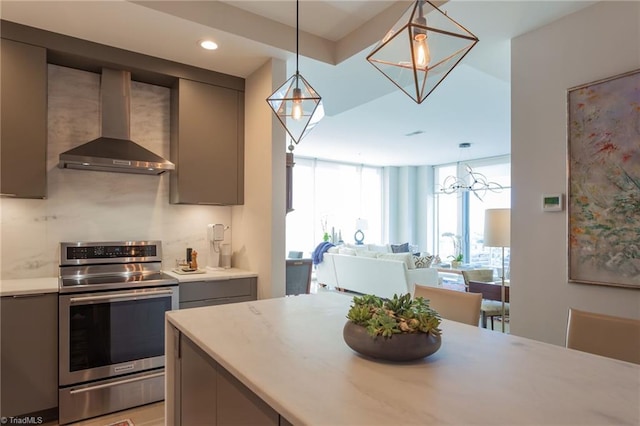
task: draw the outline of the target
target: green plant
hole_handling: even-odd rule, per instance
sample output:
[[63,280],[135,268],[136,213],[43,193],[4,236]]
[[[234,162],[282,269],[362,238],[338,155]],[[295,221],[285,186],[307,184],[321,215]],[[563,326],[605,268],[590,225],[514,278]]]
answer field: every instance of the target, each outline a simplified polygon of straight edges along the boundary
[[454,261],[458,262],[462,262],[463,260],[463,254],[461,253],[455,256],[451,255],[447,257],[450,258]]
[[438,337],[441,332],[439,328],[441,319],[438,313],[429,306],[429,301],[419,296],[412,300],[410,294],[399,295],[395,294],[392,299],[384,299],[374,295],[364,295],[360,297],[355,297],[347,315],[348,319],[356,324],[365,327],[371,336],[391,337],[395,334],[406,333],[428,333]]

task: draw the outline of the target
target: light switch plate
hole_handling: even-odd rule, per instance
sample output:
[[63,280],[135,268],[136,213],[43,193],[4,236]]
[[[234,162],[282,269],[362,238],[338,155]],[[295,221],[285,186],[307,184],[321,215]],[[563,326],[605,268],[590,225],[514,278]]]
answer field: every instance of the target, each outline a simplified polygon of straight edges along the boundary
[[543,211],[548,212],[554,212],[563,210],[563,194],[542,194],[542,207]]

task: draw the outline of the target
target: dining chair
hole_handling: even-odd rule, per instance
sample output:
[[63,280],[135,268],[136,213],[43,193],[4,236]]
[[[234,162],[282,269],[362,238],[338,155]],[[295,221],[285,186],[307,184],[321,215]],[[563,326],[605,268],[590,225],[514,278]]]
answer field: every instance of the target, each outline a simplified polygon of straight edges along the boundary
[[638,364],[640,364],[640,320],[595,313],[569,308],[566,342],[566,347],[572,349]]
[[287,295],[310,294],[312,267],[312,259],[286,259],[286,289],[285,294]]
[[[465,270],[461,271],[465,284],[466,291],[473,292],[479,292],[483,293],[483,298],[481,306],[482,320],[482,327],[487,329],[487,318],[489,318],[491,322],[491,329],[494,330],[494,316],[502,317],[502,308],[501,297],[495,298],[487,296],[484,291],[470,290],[470,281],[483,282],[485,283],[494,281],[493,277],[494,273],[494,269],[474,269],[472,270]],[[507,316],[509,311],[508,296],[505,300],[505,316]]]
[[429,300],[430,307],[437,311],[441,317],[447,319],[471,325],[478,326],[480,317],[480,308],[483,296],[479,293],[471,293],[453,290],[425,286],[414,284],[414,297],[422,297]]
[[[502,286],[497,283],[492,283],[469,280],[468,282],[467,291],[471,293],[478,293],[482,294],[481,314],[482,319],[481,322],[483,328],[487,328],[487,318],[489,318],[491,322],[491,329],[494,330],[494,317],[502,317]],[[510,288],[509,286],[505,286],[505,316],[509,316],[509,292]]]

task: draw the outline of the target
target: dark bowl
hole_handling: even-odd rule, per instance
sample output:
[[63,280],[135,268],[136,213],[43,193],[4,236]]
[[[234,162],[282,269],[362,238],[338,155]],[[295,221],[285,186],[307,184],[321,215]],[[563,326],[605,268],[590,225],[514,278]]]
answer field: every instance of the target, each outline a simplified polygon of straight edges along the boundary
[[346,343],[350,348],[359,353],[368,357],[390,361],[411,361],[423,358],[433,354],[441,347],[441,336],[434,336],[430,334],[422,333],[409,333],[395,334],[391,337],[373,336],[369,335],[365,327],[358,325],[351,321],[347,321],[343,330],[343,337]]

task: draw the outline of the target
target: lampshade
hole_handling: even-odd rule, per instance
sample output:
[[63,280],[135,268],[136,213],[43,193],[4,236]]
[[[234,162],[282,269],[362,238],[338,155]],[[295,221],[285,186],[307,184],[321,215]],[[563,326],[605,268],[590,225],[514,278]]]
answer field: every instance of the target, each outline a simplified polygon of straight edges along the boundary
[[[324,110],[320,96],[298,71],[299,54],[299,1],[296,0],[296,72],[267,99],[269,105],[295,144],[299,143],[302,138],[307,135],[324,116]],[[288,149],[293,150],[294,145],[290,144]]]
[[392,28],[384,36],[367,57],[367,60],[416,102],[420,104],[442,81],[478,41],[478,38],[444,13],[428,0],[417,0],[405,12]]
[[504,208],[502,209],[489,209],[485,210],[484,235],[484,246],[491,247],[510,247],[510,208]]

